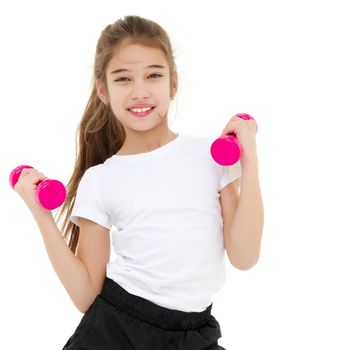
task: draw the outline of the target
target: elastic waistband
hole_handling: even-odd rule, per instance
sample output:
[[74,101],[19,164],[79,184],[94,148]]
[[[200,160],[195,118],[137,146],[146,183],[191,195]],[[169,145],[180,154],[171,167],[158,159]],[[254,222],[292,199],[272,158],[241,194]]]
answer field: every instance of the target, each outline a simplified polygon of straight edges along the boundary
[[104,283],[100,296],[118,309],[132,316],[167,330],[186,330],[199,328],[207,323],[211,316],[212,304],[210,304],[203,312],[185,312],[178,310],[165,308],[139,296],[131,294],[110,278],[106,277]]

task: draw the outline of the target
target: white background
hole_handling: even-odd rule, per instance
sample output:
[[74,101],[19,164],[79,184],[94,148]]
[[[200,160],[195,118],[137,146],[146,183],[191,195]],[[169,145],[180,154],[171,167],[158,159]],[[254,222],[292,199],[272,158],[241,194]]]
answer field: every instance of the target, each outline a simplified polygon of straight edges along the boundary
[[227,264],[227,283],[214,297],[213,314],[221,324],[222,336],[218,343],[228,349],[253,350],[257,349],[282,350],[336,349],[350,349],[349,322],[350,315],[349,258],[349,124],[350,56],[349,51],[350,15],[345,1],[271,1],[218,1],[212,2],[116,1],[22,1],[0,2],[0,19],[1,135],[0,140],[1,272],[1,342],[9,349],[61,349],[75,329],[82,316],[73,304],[50,264],[41,235],[31,214],[21,199],[9,186],[8,177],[11,170],[19,164],[30,164],[47,176],[67,183],[72,173],[75,155],[75,133],[90,93],[93,62],[97,39],[106,25],[125,15],[136,14],[158,22],[168,33],[173,44],[179,73],[180,87],[174,104],[171,128],[176,132],[213,136],[219,135],[230,117],[241,112],[252,114],[259,124],[257,137],[260,181],[264,201],[265,223],[260,260],[252,270],[240,271]]

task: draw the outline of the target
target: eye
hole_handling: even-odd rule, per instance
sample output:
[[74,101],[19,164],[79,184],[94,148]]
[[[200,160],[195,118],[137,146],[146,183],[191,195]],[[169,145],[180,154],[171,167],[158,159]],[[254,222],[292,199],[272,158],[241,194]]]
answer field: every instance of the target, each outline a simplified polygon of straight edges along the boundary
[[[153,77],[156,78],[161,77],[163,76],[157,73],[152,73],[154,74],[150,74],[149,77]],[[124,80],[129,78],[126,77],[121,77],[115,80],[117,82],[121,82],[126,81]]]
[[155,73],[154,73],[149,76],[153,76],[162,77],[162,75]]
[[125,77],[120,77],[122,78],[119,78],[115,80],[116,82],[123,81],[125,81],[122,79],[129,79]]

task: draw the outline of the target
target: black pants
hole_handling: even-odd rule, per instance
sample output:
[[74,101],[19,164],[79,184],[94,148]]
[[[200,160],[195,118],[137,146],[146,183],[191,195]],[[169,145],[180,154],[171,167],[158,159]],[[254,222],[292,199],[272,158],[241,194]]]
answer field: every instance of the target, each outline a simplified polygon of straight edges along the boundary
[[169,350],[226,350],[218,344],[218,340],[221,336],[220,323],[211,315],[212,303],[203,312],[185,312],[162,307],[138,296],[129,293],[113,280],[106,277],[102,291],[96,298],[82,318],[74,333],[68,340],[62,350]]

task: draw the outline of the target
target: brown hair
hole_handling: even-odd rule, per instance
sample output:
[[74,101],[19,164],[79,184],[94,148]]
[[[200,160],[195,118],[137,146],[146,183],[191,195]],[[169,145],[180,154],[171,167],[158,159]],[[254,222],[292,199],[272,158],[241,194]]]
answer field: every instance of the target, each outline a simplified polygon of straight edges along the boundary
[[137,16],[125,16],[124,19],[119,19],[114,23],[109,25],[103,30],[97,43],[94,64],[94,71],[92,85],[92,91],[83,115],[76,132],[78,139],[79,149],[76,142],[76,158],[73,173],[66,187],[67,195],[65,202],[60,209],[57,222],[64,218],[62,225],[63,237],[74,254],[79,240],[79,227],[70,221],[70,217],[74,204],[78,185],[84,173],[90,167],[102,163],[118,151],[125,141],[125,133],[124,128],[113,113],[109,105],[105,105],[98,96],[95,83],[98,78],[107,87],[106,73],[107,67],[118,46],[126,39],[128,43],[135,43],[158,48],[162,50],[168,63],[170,72],[170,84],[172,84],[173,75],[176,70],[171,43],[167,34],[161,26],[150,20]]

